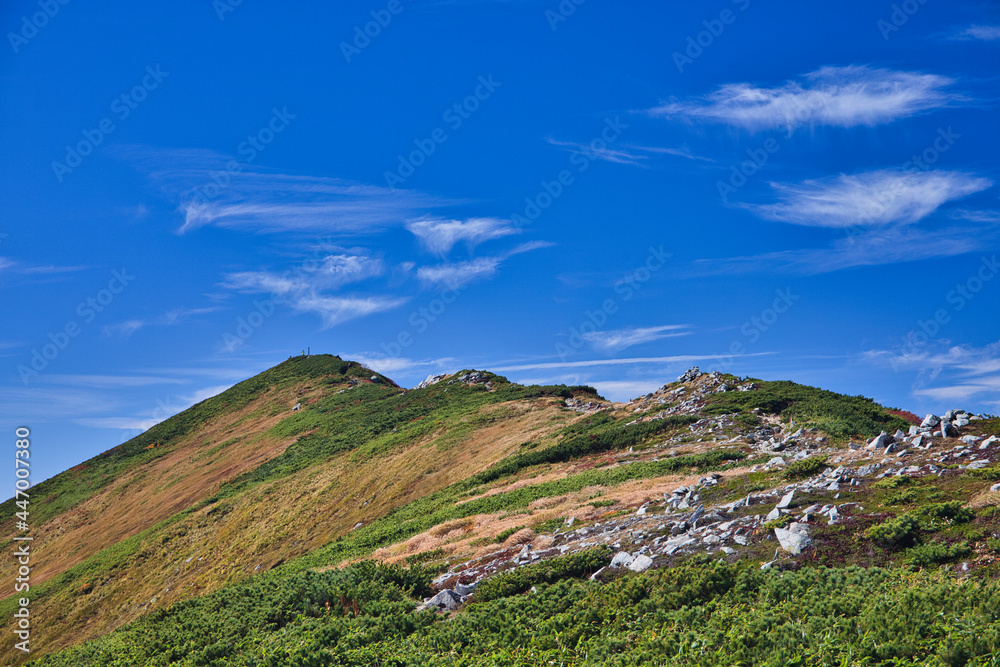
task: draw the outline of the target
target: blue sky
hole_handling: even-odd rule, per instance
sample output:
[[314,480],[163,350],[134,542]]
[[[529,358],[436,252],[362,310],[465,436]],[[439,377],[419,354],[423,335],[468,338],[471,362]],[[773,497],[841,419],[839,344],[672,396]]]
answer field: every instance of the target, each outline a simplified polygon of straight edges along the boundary
[[166,5],[5,2],[0,19],[6,37],[0,61],[1,281],[2,288],[0,433],[27,424],[34,431],[34,482],[78,463],[191,404],[307,348],[365,362],[409,387],[432,373],[471,367],[494,370],[523,383],[589,383],[617,401],[650,391],[692,366],[817,385],[921,413],[952,408],[1000,412],[998,130],[997,126],[1000,11],[993,3],[760,3],[755,0],[622,4],[567,0],[301,3],[188,1]]

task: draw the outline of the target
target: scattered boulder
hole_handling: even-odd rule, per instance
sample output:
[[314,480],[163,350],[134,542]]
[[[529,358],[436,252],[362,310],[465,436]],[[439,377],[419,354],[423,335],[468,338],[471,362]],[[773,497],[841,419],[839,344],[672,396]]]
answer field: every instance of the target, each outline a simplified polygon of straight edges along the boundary
[[635,572],[642,572],[644,571],[653,565],[653,559],[644,554],[641,554],[632,561],[628,566],[629,569]]
[[775,528],[774,533],[780,544],[782,549],[792,555],[798,555],[811,541],[809,537],[799,532],[788,529]]
[[933,428],[939,424],[940,424],[941,420],[940,418],[933,414],[927,414],[921,424],[921,428]]
[[636,559],[632,555],[626,552],[618,552],[613,558],[610,564],[610,567],[616,568],[627,567]]
[[461,596],[455,591],[450,589],[446,589],[441,591],[434,596],[425,600],[423,605],[425,609],[435,609],[439,611],[452,611],[458,608],[461,604]]
[[793,489],[783,496],[779,502],[776,506],[777,509],[785,509],[789,507],[793,501],[795,493],[795,490]]

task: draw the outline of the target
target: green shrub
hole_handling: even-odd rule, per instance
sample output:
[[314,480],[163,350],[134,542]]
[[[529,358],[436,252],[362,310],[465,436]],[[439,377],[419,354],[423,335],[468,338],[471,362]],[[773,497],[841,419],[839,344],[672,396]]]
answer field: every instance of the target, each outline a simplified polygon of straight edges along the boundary
[[752,391],[740,392],[726,392],[710,395],[704,412],[711,414],[728,414],[749,411],[756,407],[765,413],[778,415],[784,420],[795,419],[796,423],[806,426],[818,428],[836,437],[869,436],[876,435],[882,430],[889,432],[899,429],[907,429],[910,424],[905,420],[890,413],[871,399],[860,396],[849,396],[787,381],[769,381],[753,380],[759,386]]
[[872,488],[883,489],[894,489],[912,484],[914,480],[910,477],[905,475],[900,475],[898,476],[891,476],[878,481],[872,484]]
[[612,555],[610,550],[604,546],[572,554],[554,558],[498,575],[483,581],[476,590],[474,597],[475,602],[485,602],[526,592],[538,584],[551,583],[565,578],[587,576],[610,563]]
[[788,480],[794,480],[807,478],[815,475],[827,468],[827,457],[811,457],[802,460],[794,461],[787,467],[784,473],[784,478]]
[[757,415],[751,412],[741,412],[734,417],[733,419],[736,424],[747,430],[751,430],[761,425],[762,421]]
[[912,547],[906,551],[907,560],[912,567],[917,568],[954,561],[971,555],[972,551],[966,542],[962,542],[952,545],[945,544],[940,542],[928,542],[928,543]]
[[904,514],[867,529],[865,533],[866,537],[890,547],[908,546],[913,543],[920,529],[920,523],[917,518],[909,514]]

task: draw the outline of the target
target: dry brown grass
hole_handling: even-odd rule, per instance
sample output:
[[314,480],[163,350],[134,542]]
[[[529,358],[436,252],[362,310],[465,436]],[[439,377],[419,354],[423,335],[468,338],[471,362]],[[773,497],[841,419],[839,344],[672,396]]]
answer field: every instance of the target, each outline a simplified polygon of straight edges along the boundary
[[[370,460],[355,461],[347,452],[324,464],[255,488],[230,500],[228,514],[199,512],[149,536],[128,569],[99,578],[90,594],[79,596],[61,590],[32,604],[38,619],[32,636],[47,653],[106,633],[154,609],[234,583],[317,548],[346,533],[358,522],[369,523],[396,508],[477,473],[517,450],[522,442],[548,436],[567,422],[551,419],[561,411],[556,401],[520,401],[488,407],[493,410],[509,407],[509,418],[473,432],[469,437],[442,450],[435,445],[440,433]],[[282,452],[289,443],[252,438],[286,415],[249,419],[233,429],[232,424],[261,406],[263,398],[219,424],[209,424],[184,438],[170,454],[126,475],[90,499],[36,530],[36,545],[44,545],[47,556],[39,572],[47,578],[82,561],[99,550],[143,530],[212,495],[222,483]],[[442,547],[448,552],[463,547],[482,526],[473,518],[438,527],[437,535],[418,535],[396,550],[400,557]],[[243,435],[243,439],[208,458],[204,453],[216,444]],[[9,619],[1,620],[0,632],[10,632]]]

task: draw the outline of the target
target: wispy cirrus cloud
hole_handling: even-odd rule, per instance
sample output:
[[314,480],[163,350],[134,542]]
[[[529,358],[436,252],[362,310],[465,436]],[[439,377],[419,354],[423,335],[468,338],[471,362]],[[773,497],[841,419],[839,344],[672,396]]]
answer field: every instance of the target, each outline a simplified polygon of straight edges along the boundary
[[460,220],[425,217],[406,222],[406,229],[416,236],[422,247],[428,251],[441,256],[445,255],[458,243],[464,243],[471,249],[484,242],[520,233],[508,220],[496,218],[472,218],[465,220]]
[[547,137],[546,141],[551,145],[559,147],[571,152],[584,155],[591,159],[634,166],[647,166],[643,163],[650,156],[621,148],[612,148],[602,141],[603,145],[587,144],[569,141],[562,141]]
[[976,40],[989,41],[1000,40],[1000,26],[996,25],[972,25],[958,32],[954,35],[954,39],[963,40]]
[[403,223],[424,214],[430,209],[455,203],[413,191],[386,188],[329,177],[277,173],[240,162],[238,170],[226,170],[234,158],[216,152],[198,149],[164,149],[132,148],[122,150],[123,155],[149,177],[154,186],[176,201],[185,221],[177,231],[187,233],[207,225],[266,232],[319,231],[329,235],[368,235]]
[[[684,355],[653,357],[605,359],[558,362],[544,362],[501,366],[491,369],[502,372],[572,368],[581,368],[602,366],[635,365],[662,363],[666,364],[699,362],[731,359],[733,355],[715,354],[707,355]],[[773,352],[741,354],[741,357],[754,357],[771,355]]]
[[822,125],[838,127],[875,126],[947,106],[960,98],[947,90],[955,81],[940,75],[856,66],[833,67],[829,66],[807,74],[797,81],[789,81],[774,87],[765,87],[749,83],[726,84],[705,97],[686,101],[670,101],[651,110],[654,115],[666,117],[728,124],[754,131],[782,127],[791,129],[804,125]]
[[328,293],[349,284],[381,275],[384,271],[384,264],[381,259],[363,255],[338,254],[325,257],[307,271],[303,270],[278,272],[264,270],[237,272],[226,275],[223,287],[246,293],[268,293],[273,298],[288,303],[297,312],[318,314],[327,328],[364,316],[393,309],[406,302],[405,298],[374,295],[345,295]]
[[917,384],[913,390],[913,395],[947,403],[948,408],[964,407],[961,402],[974,400],[983,402],[995,409],[1000,409],[1000,349],[1000,341],[981,347],[962,345],[949,346],[945,341],[938,340],[920,349],[867,350],[863,355],[863,360],[890,366],[895,370],[911,370],[917,372]]
[[906,227],[894,226],[889,228],[868,230],[854,236],[839,238],[826,247],[776,251],[740,257],[698,260],[693,275],[721,275],[746,273],[756,271],[780,271],[805,275],[817,275],[856,267],[888,265],[929,259],[937,257],[949,257],[982,250],[996,241],[997,234],[989,235],[977,229],[951,227],[933,230],[923,230]]
[[116,335],[128,337],[140,329],[151,326],[161,327],[179,324],[190,318],[218,311],[221,307],[209,307],[205,308],[177,308],[156,317],[148,319],[132,319],[120,323],[104,326],[103,331],[105,336]]
[[492,277],[496,273],[502,262],[515,255],[555,245],[549,242],[538,241],[522,244],[501,255],[477,258],[461,262],[419,267],[416,272],[417,278],[426,284],[446,287],[452,289],[457,289],[475,280]]
[[617,352],[633,346],[668,338],[687,336],[691,334],[690,325],[666,325],[654,327],[632,328],[584,333],[582,337],[594,350],[602,352]]
[[609,147],[605,142],[585,144],[576,142],[556,140],[550,137],[546,139],[547,143],[573,153],[581,154],[592,160],[599,160],[619,164],[646,167],[650,158],[656,155],[668,155],[687,159],[714,162],[713,160],[693,154],[688,147],[675,148],[669,147],[644,146],[627,144],[616,148]]
[[400,357],[372,356],[368,354],[350,355],[349,357],[361,363],[365,366],[380,373],[387,374],[398,372],[409,372],[414,370],[431,368],[439,370],[455,362],[455,358],[447,357],[433,359],[417,360]]
[[912,224],[924,218],[946,203],[986,189],[993,185],[991,180],[964,172],[950,171],[913,171],[898,169],[883,169],[816,180],[808,180],[795,184],[771,183],[778,194],[777,203],[745,206],[764,218],[808,226],[831,227],[846,227],[862,225]]

